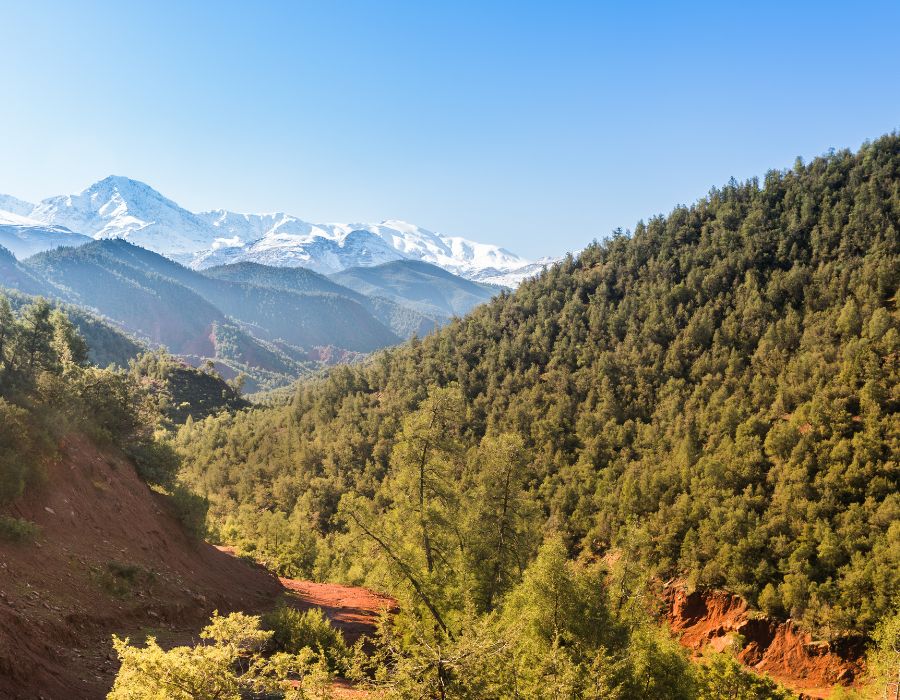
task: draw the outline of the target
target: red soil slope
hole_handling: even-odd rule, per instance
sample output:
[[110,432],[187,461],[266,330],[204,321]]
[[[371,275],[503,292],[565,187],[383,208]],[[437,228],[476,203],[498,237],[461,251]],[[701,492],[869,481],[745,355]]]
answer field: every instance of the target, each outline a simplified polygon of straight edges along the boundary
[[738,634],[744,640],[738,659],[752,669],[769,675],[786,686],[811,698],[827,697],[834,685],[848,685],[860,674],[862,649],[858,642],[834,646],[824,641],[814,641],[810,634],[801,630],[790,621],[780,622],[750,611],[746,602],[738,596],[722,591],[697,591],[689,593],[679,586],[668,586],[668,623],[673,632],[679,635],[682,644],[698,653],[708,648],[720,651],[730,645]]
[[257,610],[270,607],[283,590],[276,576],[187,537],[163,498],[149,490],[122,456],[110,451],[100,451],[83,439],[69,439],[62,447],[63,459],[48,468],[46,485],[33,489],[4,512],[37,523],[43,532],[35,543],[15,544],[0,542],[0,698],[103,698],[110,687],[117,663],[109,645],[113,631],[142,641],[146,633],[158,633],[162,639],[171,629],[198,629],[213,610]]

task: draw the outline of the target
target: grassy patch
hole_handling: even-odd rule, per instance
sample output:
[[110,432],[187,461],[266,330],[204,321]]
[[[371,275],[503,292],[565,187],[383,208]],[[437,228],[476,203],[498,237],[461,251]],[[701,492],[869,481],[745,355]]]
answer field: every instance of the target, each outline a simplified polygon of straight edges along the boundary
[[155,578],[155,574],[141,566],[113,561],[109,561],[105,565],[92,568],[92,576],[99,586],[111,595],[118,597],[130,596],[139,589],[148,587]]

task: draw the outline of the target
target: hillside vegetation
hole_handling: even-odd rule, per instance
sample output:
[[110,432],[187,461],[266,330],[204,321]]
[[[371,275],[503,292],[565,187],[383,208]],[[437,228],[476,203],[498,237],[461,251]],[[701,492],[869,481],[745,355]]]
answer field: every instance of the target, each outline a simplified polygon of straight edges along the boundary
[[[183,428],[177,437],[188,480],[212,501],[211,516],[220,536],[295,574],[375,580],[409,591],[429,634],[453,638],[465,624],[463,611],[493,611],[517,585],[546,533],[559,532],[569,556],[614,553],[657,577],[682,576],[692,585],[728,587],[775,616],[790,616],[824,635],[869,631],[890,611],[900,583],[900,422],[897,417],[900,338],[896,301],[900,261],[900,137],[891,134],[854,152],[842,151],[743,183],[732,182],[692,205],[638,224],[633,233],[619,232],[424,339],[379,354],[365,364],[334,369],[325,380],[300,385],[292,405],[213,417]],[[355,547],[368,547],[366,556],[344,556]]]

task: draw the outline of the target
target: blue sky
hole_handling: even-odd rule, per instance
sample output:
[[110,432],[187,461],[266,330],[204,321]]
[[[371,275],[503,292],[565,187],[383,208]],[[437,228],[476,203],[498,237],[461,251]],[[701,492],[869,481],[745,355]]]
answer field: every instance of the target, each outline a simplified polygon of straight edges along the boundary
[[271,3],[208,2],[28,2],[0,2],[0,191],[31,200],[79,190],[110,173],[142,179],[190,209],[283,210],[314,221],[362,221],[402,218],[442,232],[498,243],[527,256],[560,254],[700,196],[732,176],[742,179],[838,148],[856,146],[900,126],[900,2],[656,3],[547,2],[393,2],[389,0]]

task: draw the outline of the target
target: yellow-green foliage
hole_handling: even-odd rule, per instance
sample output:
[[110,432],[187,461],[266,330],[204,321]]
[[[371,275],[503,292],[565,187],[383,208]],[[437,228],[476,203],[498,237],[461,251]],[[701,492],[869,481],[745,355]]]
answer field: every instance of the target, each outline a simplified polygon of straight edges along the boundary
[[236,613],[224,617],[214,613],[209,625],[200,632],[203,642],[193,647],[179,646],[167,651],[161,648],[153,637],[149,637],[145,647],[131,646],[128,639],[113,638],[114,646],[122,664],[108,700],[239,700],[249,693],[282,693],[286,700],[324,700],[330,696],[331,677],[325,664],[308,647],[297,654],[277,653],[268,657],[262,654],[273,632],[261,629],[259,617]]
[[331,623],[320,609],[314,608],[302,612],[284,604],[264,617],[264,626],[272,631],[272,641],[277,650],[293,654],[299,653],[304,649],[308,648],[324,656],[332,670],[339,670],[344,666],[348,652],[343,636]]
[[695,672],[697,680],[697,700],[791,700],[797,697],[768,678],[753,674],[745,669],[733,658],[725,654],[716,654],[704,664],[698,666]]
[[885,698],[894,698],[900,690],[900,597],[894,601],[894,612],[883,619],[874,630],[872,637],[873,641],[866,658],[867,673],[859,687],[853,690],[843,689],[833,696],[833,700],[881,700]]

